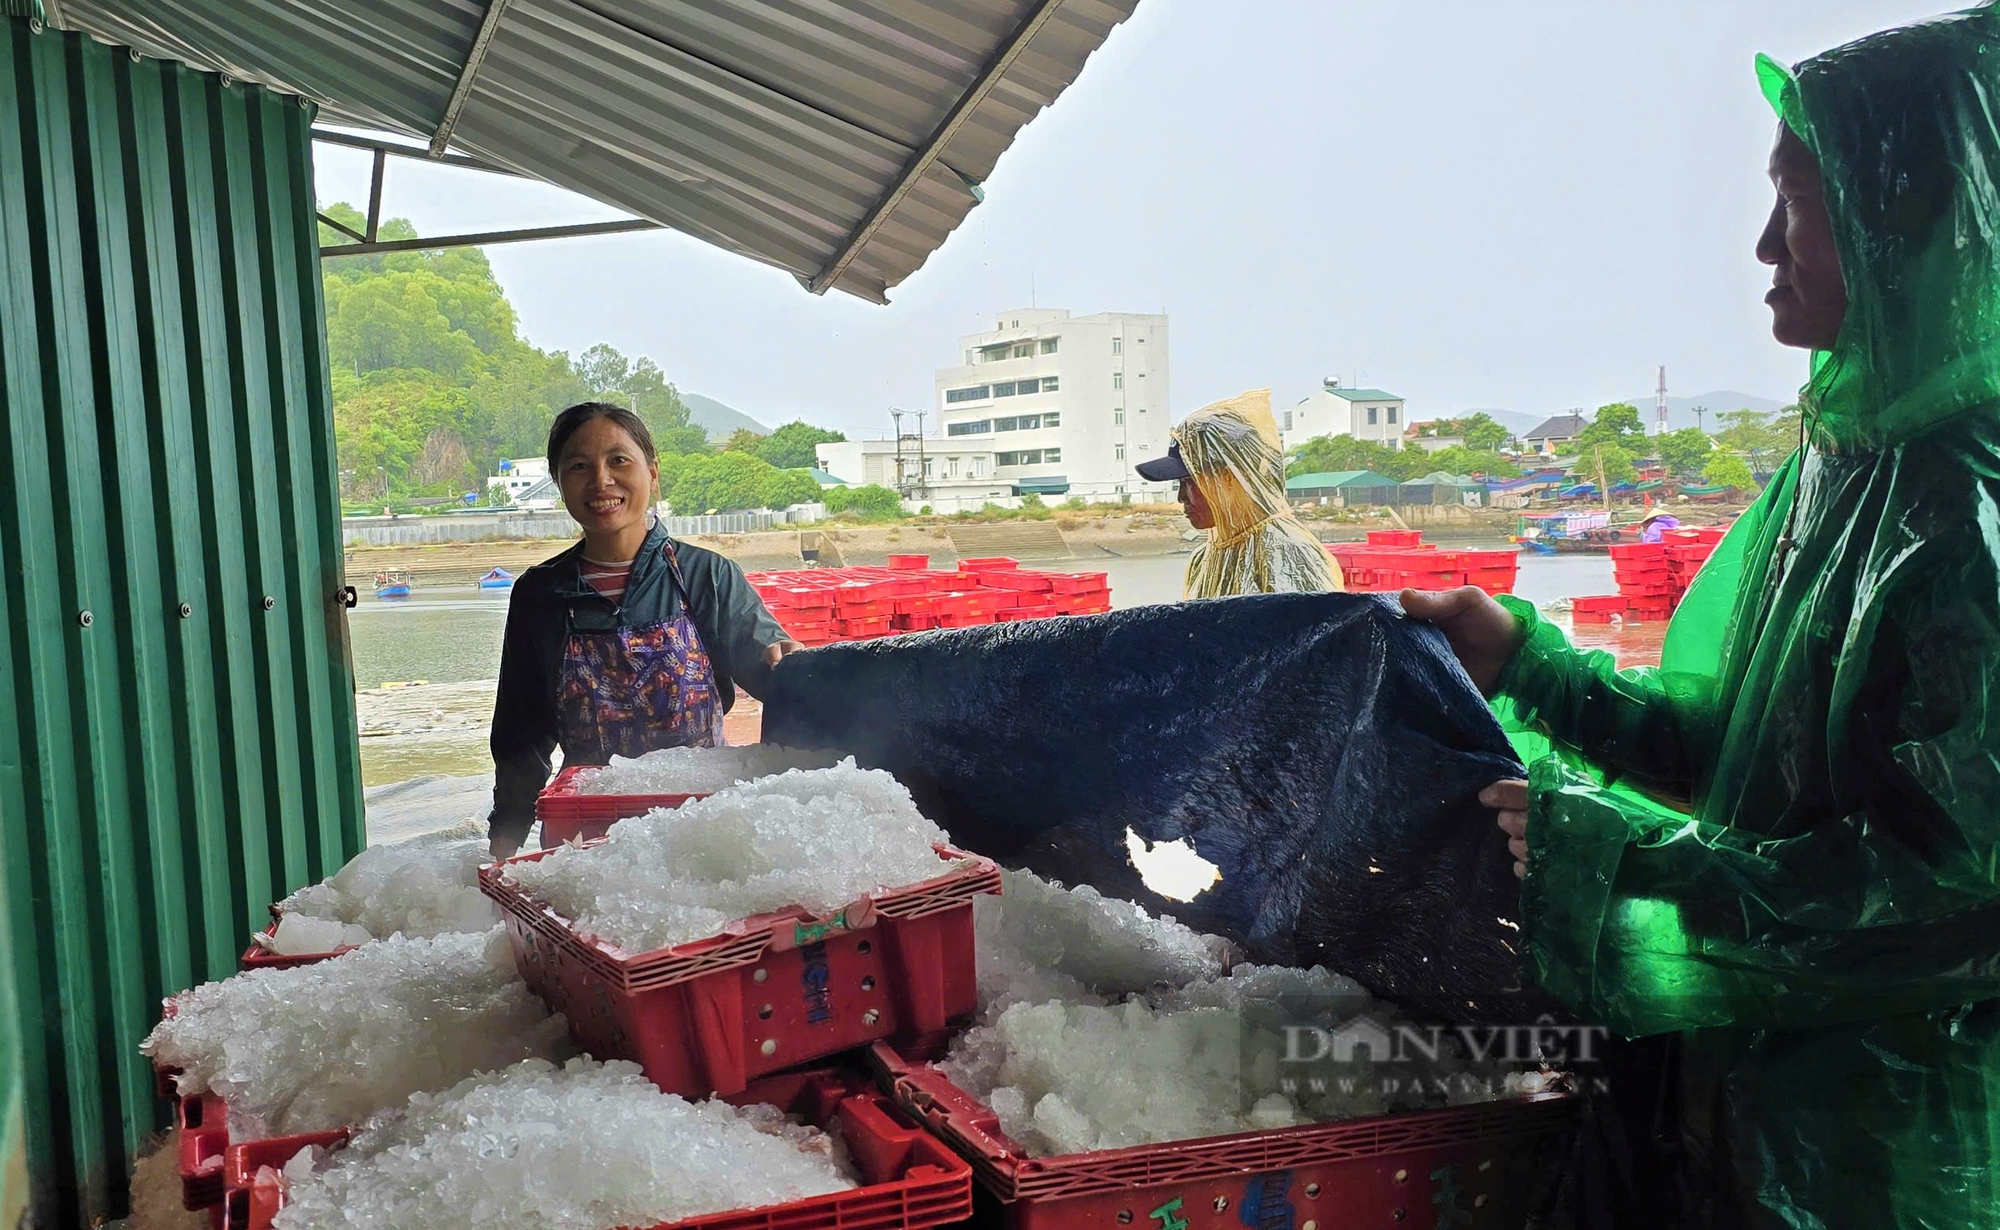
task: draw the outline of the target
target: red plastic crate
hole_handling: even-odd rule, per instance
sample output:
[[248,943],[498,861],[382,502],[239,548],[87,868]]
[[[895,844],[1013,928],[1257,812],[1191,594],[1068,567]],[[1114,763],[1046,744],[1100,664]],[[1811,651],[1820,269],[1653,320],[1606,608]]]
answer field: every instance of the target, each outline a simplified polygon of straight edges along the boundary
[[756,586],[767,606],[773,609],[805,609],[833,606],[833,596],[830,590],[808,586],[772,586]]
[[920,571],[929,568],[929,554],[890,554],[887,565],[892,570],[905,570]]
[[[281,955],[253,941],[239,959],[239,967],[243,970],[294,968],[318,963],[352,950],[352,946],[345,946],[326,952],[305,954]],[[276,903],[268,907],[273,921],[260,934],[268,938],[274,935],[282,913]]]
[[1048,574],[1024,570],[996,570],[982,572],[977,575],[984,586],[1018,591],[1049,592],[1053,585],[1053,578]]
[[1494,1228],[1521,1225],[1548,1149],[1560,1143],[1575,1114],[1573,1096],[1553,1093],[1445,1109],[1035,1159],[1001,1131],[993,1112],[931,1068],[879,1043],[869,1052],[884,1088],[914,1117],[971,1162],[975,1181],[1000,1204],[1000,1225],[1009,1230],[1077,1230],[1082,1227],[1259,1226],[1386,1227],[1399,1224]]
[[893,598],[862,602],[843,602],[835,607],[835,623],[843,623],[889,617],[896,613],[898,601]]
[[956,592],[978,587],[978,578],[971,573],[955,570],[934,572],[927,574],[930,592],[935,593]]
[[937,618],[939,627],[946,629],[960,629],[969,627],[984,626],[997,622],[997,612],[954,613],[940,614]]
[[1420,545],[1422,541],[1421,531],[1399,530],[1387,530],[1385,531],[1369,531],[1366,535],[1367,545],[1373,547],[1415,547]]
[[[863,1185],[854,1189],[761,1208],[714,1213],[650,1228],[654,1230],[922,1230],[963,1220],[972,1214],[971,1167],[858,1074],[829,1067],[765,1077],[727,1101],[740,1105],[771,1103],[824,1129],[838,1131]],[[228,1193],[225,1226],[230,1230],[267,1230],[286,1199],[279,1171],[300,1149],[315,1146],[338,1148],[346,1143],[348,1132],[328,1132],[270,1140],[230,1149],[227,1160]]]
[[176,1103],[176,1122],[179,1129],[177,1167],[181,1182],[184,1207],[189,1210],[200,1210],[220,1204],[225,1194],[224,1153],[229,1144],[225,1102],[216,1095],[204,1093],[179,1097]]
[[1014,570],[1019,568],[1018,561],[1010,557],[980,557],[959,560],[959,568],[964,571],[973,572],[984,572],[1000,570]]
[[1573,611],[1572,622],[1579,625],[1590,624],[1598,624],[1609,625],[1618,617],[1618,613],[1610,612]]
[[876,617],[848,620],[844,620],[836,624],[836,630],[846,639],[868,639],[888,635],[892,630],[893,614],[884,614]]
[[894,617],[893,626],[900,631],[910,632],[930,630],[938,627],[938,617],[930,614],[900,614]]
[[1622,595],[1579,596],[1572,600],[1572,612],[1613,613],[1622,613],[1629,605],[1628,599]]
[[1614,562],[1630,562],[1664,560],[1666,555],[1666,547],[1663,543],[1616,544],[1609,547],[1609,553]]
[[1050,592],[1061,595],[1074,594],[1093,594],[1108,591],[1108,573],[1076,573],[1072,574],[1049,574]]
[[639,954],[577,935],[568,920],[503,879],[504,867],[549,856],[546,850],[480,868],[481,890],[500,905],[518,968],[529,987],[567,1018],[573,1038],[595,1057],[631,1059],[662,1089],[687,1096],[739,1093],[751,1079],[886,1037],[933,1038],[976,1011],[972,898],[1001,891],[999,871],[991,861],[939,846],[940,858],[965,861],[936,878],[876,894],[824,918],[795,907],[741,920],[714,937]]
[[657,808],[676,808],[692,800],[707,797],[707,793],[653,794],[586,794],[581,791],[583,770],[599,766],[576,765],[563,768],[537,797],[536,816],[542,827],[541,839],[544,847],[554,847],[572,840],[593,840],[604,836],[612,824],[621,819],[644,814]]

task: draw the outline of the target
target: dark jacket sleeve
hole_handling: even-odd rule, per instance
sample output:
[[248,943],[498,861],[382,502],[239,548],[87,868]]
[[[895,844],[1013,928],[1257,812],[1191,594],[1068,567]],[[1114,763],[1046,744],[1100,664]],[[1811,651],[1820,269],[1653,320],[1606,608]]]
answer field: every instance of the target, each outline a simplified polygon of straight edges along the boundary
[[494,804],[489,820],[489,836],[523,842],[533,825],[535,799],[550,777],[552,752],[557,743],[554,706],[548,692],[548,673],[537,656],[533,606],[540,588],[517,586],[511,597],[503,644],[495,706],[489,745],[495,766]]
[[766,649],[786,636],[738,564],[719,553],[703,552],[703,580],[689,575],[689,586],[697,591],[694,615],[717,672],[754,697],[762,700],[771,671],[762,658]]

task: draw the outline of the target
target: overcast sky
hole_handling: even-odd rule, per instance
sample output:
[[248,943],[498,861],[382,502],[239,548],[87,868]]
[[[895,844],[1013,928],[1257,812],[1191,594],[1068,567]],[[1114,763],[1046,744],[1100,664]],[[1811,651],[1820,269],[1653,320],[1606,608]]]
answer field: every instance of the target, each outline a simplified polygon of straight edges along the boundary
[[[1078,312],[1165,310],[1170,316],[1172,399],[1176,416],[1244,389],[1270,385],[1282,406],[1329,374],[1406,396],[1414,419],[1483,406],[1540,413],[1644,394],[1663,362],[1676,395],[1731,390],[1787,400],[1804,378],[1804,356],[1772,343],[1753,243],[1771,204],[1764,164],[1775,123],[1751,70],[1758,50],[1791,62],[1855,36],[1940,11],[1935,0],[1143,0],[1064,96],[1024,130],[986,185],[987,199],[885,306],[806,294],[789,275],[671,233],[496,246],[487,250],[532,344],[575,352],[599,341],[654,358],[680,388],[713,396],[771,425],[797,417],[859,435],[887,435],[889,408],[928,406],[934,368],[954,360],[957,336],[989,327],[996,312],[1031,302]],[[385,207],[430,234],[614,217],[604,206],[550,187],[391,160]],[[321,146],[319,196],[366,203],[367,155]]]

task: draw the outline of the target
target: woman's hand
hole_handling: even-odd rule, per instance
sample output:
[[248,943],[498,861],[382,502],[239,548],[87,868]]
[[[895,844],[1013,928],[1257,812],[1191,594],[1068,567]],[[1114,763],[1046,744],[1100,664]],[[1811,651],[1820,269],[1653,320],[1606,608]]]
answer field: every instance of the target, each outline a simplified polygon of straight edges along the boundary
[[1529,801],[1527,782],[1518,780],[1504,780],[1493,783],[1482,792],[1479,797],[1481,804],[1498,810],[1498,826],[1509,835],[1509,849],[1514,859],[1514,869],[1517,877],[1524,877],[1527,869],[1528,851],[1526,837]]
[[763,657],[766,667],[776,667],[786,654],[802,651],[806,648],[802,643],[789,639],[783,639],[766,647]]
[[1502,672],[1525,639],[1514,616],[1479,588],[1470,586],[1439,592],[1404,590],[1399,599],[1408,617],[1432,623],[1442,631],[1458,659],[1482,694],[1491,697],[1497,689]]

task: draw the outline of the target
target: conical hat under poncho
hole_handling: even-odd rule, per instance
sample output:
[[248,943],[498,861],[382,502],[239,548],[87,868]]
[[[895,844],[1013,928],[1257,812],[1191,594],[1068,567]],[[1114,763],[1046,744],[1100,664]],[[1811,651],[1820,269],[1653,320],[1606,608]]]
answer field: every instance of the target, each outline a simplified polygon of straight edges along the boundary
[[1343,588],[1340,573],[1321,543],[1299,522],[1286,501],[1283,450],[1270,405],[1270,389],[1261,389],[1206,406],[1187,417],[1172,433],[1215,519],[1207,542],[1198,548],[1190,562],[1185,585],[1186,597],[1203,598],[1290,591],[1337,591]]

